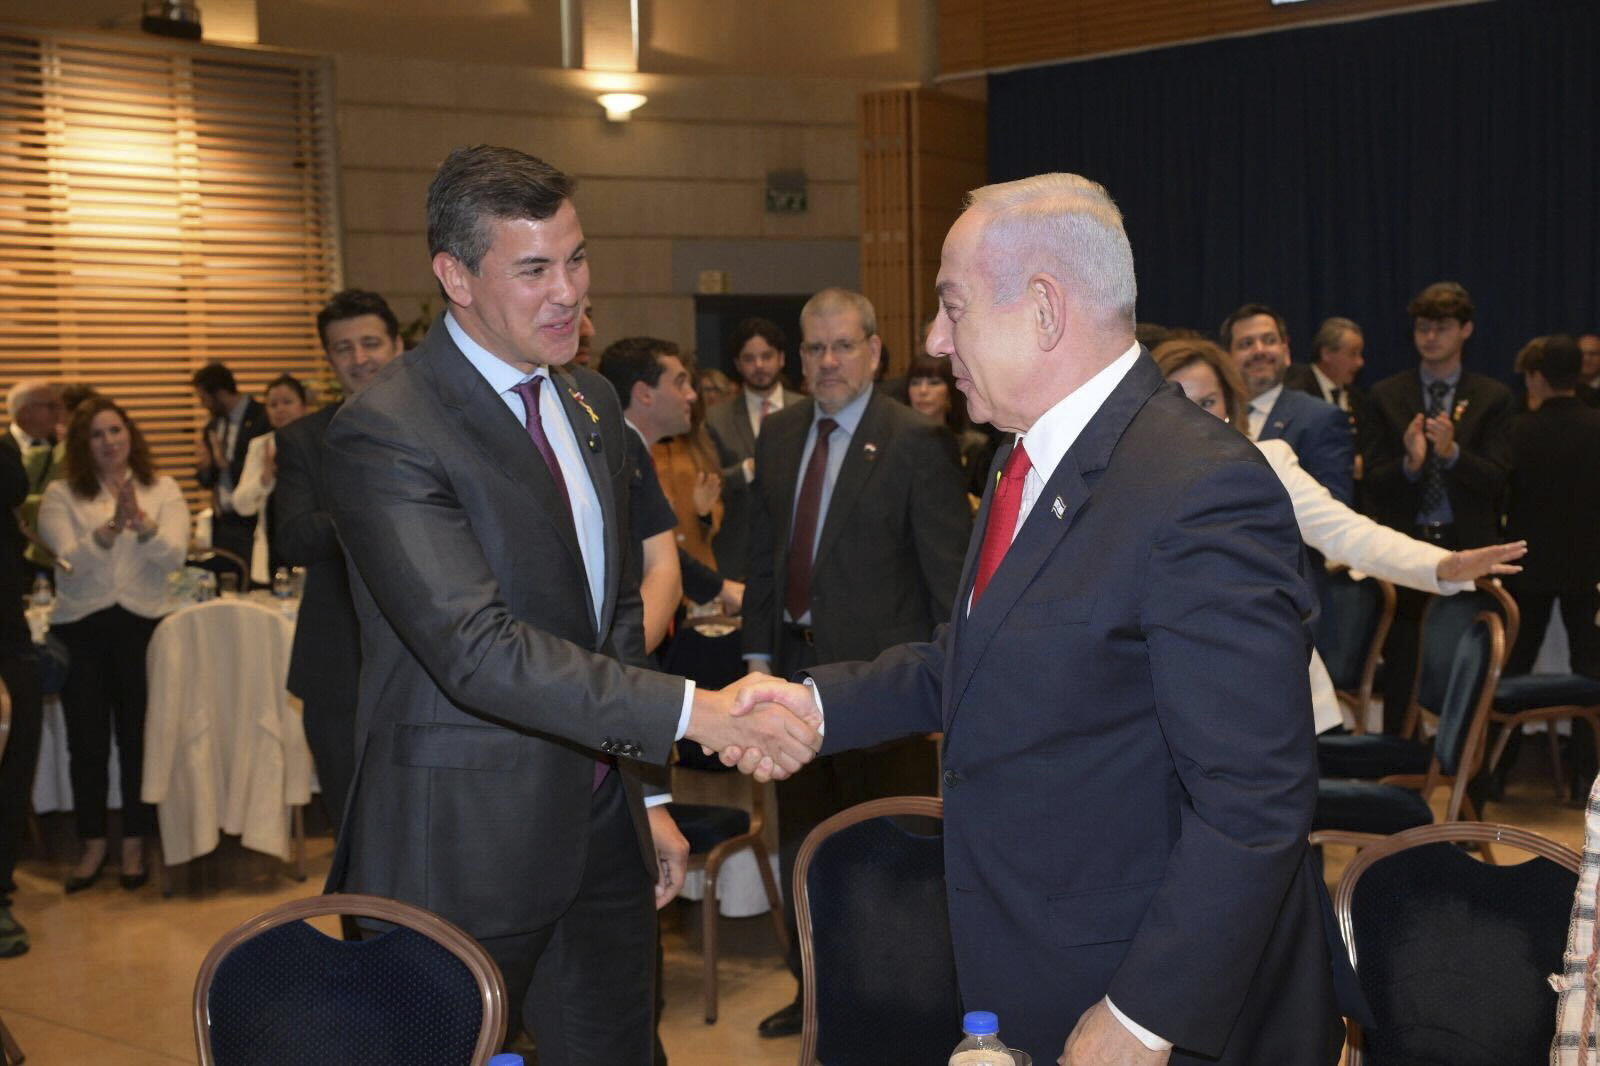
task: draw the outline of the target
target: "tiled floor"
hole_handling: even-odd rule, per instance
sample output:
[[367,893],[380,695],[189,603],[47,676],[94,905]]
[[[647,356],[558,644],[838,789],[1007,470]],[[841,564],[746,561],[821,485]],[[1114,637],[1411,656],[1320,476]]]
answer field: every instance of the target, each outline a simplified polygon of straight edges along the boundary
[[[31,930],[33,951],[17,959],[0,960],[0,1014],[36,1066],[137,1066],[196,1061],[189,1008],[195,971],[212,942],[228,928],[270,906],[314,892],[327,868],[331,847],[327,837],[312,839],[309,882],[300,885],[284,877],[276,863],[231,849],[200,894],[190,894],[184,884],[173,898],[163,900],[153,885],[131,894],[121,890],[110,875],[94,888],[67,899],[59,887],[71,846],[64,823],[47,824],[52,859],[29,860],[20,871],[15,914]],[[776,953],[766,917],[725,922],[721,1020],[712,1027],[703,1023],[698,942],[694,931],[669,933],[666,969],[667,1005],[662,1036],[674,1066],[792,1065],[798,1056],[798,1038],[765,1042],[754,1034],[757,1021],[793,996],[793,984]],[[1524,759],[1507,802],[1491,805],[1487,817],[1529,827],[1581,849],[1581,811],[1556,802],[1536,753]],[[1330,877],[1336,877],[1345,856],[1329,855]]]

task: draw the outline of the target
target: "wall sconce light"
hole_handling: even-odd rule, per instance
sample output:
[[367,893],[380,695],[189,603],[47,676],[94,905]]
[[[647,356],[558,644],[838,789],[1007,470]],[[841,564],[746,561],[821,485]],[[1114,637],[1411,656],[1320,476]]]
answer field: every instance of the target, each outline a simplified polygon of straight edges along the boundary
[[198,41],[202,35],[200,11],[195,0],[144,0],[142,7],[141,29],[147,33]]
[[631,113],[647,102],[647,98],[644,94],[623,92],[613,92],[599,95],[596,100],[605,110],[607,120],[613,122],[625,122],[631,120]]

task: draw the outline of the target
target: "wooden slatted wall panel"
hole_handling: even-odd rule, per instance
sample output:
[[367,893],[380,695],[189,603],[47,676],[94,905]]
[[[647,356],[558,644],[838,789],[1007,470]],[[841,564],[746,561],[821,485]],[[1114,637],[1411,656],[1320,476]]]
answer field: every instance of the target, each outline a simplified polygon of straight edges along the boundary
[[311,382],[322,372],[313,316],[340,278],[327,68],[321,60],[215,48],[0,30],[0,392],[24,377],[87,382],[126,405],[150,440],[162,471],[179,478],[195,506],[207,505],[192,480],[194,441],[203,417],[188,382],[194,370],[214,359],[226,363],[252,396],[273,376],[287,371]]
[[863,290],[878,310],[878,331],[890,353],[888,375],[902,375],[913,352],[922,347],[922,320],[936,308],[935,284],[944,236],[961,210],[965,192],[984,184],[986,161],[986,117],[983,103],[924,89],[908,89],[866,94],[861,103],[861,273]]
[[1274,6],[1266,0],[939,0],[939,64],[941,73],[949,74],[1071,59],[1236,34],[1464,2],[1460,0],[1325,0]]

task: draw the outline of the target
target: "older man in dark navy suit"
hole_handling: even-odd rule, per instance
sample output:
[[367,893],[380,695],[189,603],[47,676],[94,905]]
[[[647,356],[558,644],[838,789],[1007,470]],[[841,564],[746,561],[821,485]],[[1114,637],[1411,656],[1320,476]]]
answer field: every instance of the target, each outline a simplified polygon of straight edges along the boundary
[[[1006,1039],[1043,1062],[1086,1063],[1331,1063],[1341,1047],[1322,886],[1305,844],[1317,787],[1306,667],[1311,596],[1289,499],[1255,447],[1171,389],[1134,337],[1135,277],[1121,216],[1100,185],[1063,173],[978,189],[945,241],[939,275],[941,310],[926,347],[949,359],[973,416],[1017,435],[998,457],[999,475],[984,499],[951,622],[926,643],[900,645],[868,662],[814,667],[810,687],[774,683],[745,692],[826,717],[824,752],[867,746],[895,736],[942,730],[947,892],[959,983],[966,1007],[1002,1010]],[[758,754],[730,749],[723,758],[760,766]]]

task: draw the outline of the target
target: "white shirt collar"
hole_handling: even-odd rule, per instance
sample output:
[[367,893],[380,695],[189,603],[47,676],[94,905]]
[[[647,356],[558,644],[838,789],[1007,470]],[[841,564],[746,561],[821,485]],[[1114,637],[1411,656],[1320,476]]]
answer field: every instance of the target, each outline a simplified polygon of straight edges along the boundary
[[1136,341],[1129,349],[1087,381],[1047,410],[1022,436],[1031,466],[1030,480],[1036,474],[1042,483],[1048,482],[1058,464],[1105,401],[1133,367],[1140,355],[1140,346]]
[[1282,382],[1258,395],[1250,401],[1250,407],[1264,415],[1268,414],[1277,401],[1283,390]]
[[49,442],[43,441],[35,442],[34,438],[23,431],[17,423],[13,422],[9,426],[9,430],[21,450],[25,452],[29,449]]
[[1311,368],[1324,398],[1332,396],[1335,389],[1340,388],[1323,372],[1318,364],[1312,363]]
[[549,369],[543,366],[537,367],[533,373],[526,374],[488,351],[475,341],[454,318],[450,312],[445,312],[444,323],[447,331],[462,353],[498,395],[512,390],[516,386],[537,376],[549,377]]

